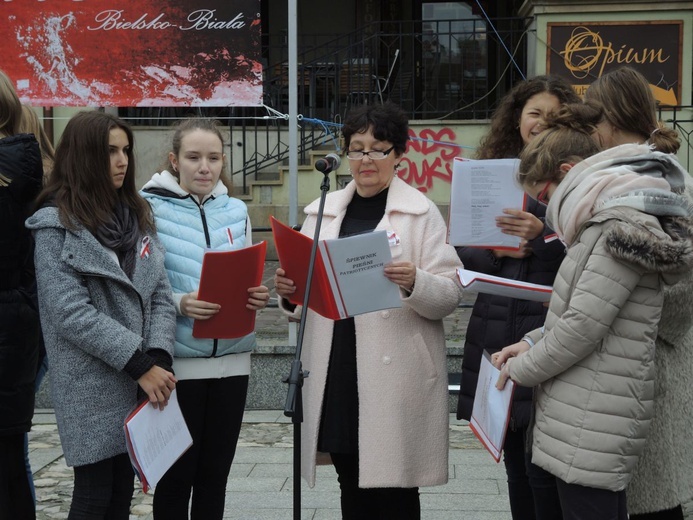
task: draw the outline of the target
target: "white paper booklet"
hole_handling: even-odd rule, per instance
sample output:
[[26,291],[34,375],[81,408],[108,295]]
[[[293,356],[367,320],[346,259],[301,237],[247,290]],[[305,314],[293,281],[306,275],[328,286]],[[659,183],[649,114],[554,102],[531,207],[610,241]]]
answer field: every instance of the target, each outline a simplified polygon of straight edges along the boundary
[[192,444],[191,436],[178,404],[176,390],[171,393],[168,404],[163,410],[155,409],[148,401],[143,403],[128,416],[124,425],[128,449],[131,460],[146,493],[149,488],[154,488],[163,475],[173,464]]
[[552,286],[543,285],[509,279],[458,268],[457,273],[458,278],[464,290],[475,293],[482,293],[491,294],[518,299],[542,302],[549,302],[552,292]]
[[467,246],[494,249],[519,249],[521,238],[504,234],[496,225],[495,218],[503,215],[503,209],[509,208],[522,209],[526,208],[526,196],[514,179],[519,166],[519,159],[479,160],[466,160],[454,158],[448,230],[448,243],[454,246]]
[[469,425],[476,436],[491,454],[495,460],[499,463],[511,412],[512,398],[515,386],[514,381],[508,380],[503,390],[499,390],[495,387],[500,371],[493,366],[490,355],[485,350],[481,362],[472,413]]
[[392,260],[387,234],[385,230],[371,232],[338,239],[320,240],[319,247],[340,319],[369,312],[391,308],[398,308],[402,306],[399,287],[384,276],[384,266]]

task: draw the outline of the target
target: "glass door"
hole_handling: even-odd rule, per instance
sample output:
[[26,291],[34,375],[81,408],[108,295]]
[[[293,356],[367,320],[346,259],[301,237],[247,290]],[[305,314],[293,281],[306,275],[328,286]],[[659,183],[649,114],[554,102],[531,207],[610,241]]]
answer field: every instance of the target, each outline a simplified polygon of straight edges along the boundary
[[423,117],[436,118],[446,116],[457,118],[470,117],[469,113],[475,102],[488,91],[487,72],[487,59],[488,55],[486,22],[479,16],[474,14],[468,2],[434,2],[421,2],[421,49],[420,74],[421,96],[417,112]]

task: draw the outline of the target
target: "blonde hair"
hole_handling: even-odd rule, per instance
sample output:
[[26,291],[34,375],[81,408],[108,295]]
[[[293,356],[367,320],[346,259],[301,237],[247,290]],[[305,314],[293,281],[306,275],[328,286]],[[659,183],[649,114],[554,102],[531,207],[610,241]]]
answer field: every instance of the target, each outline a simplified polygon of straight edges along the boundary
[[21,104],[13,84],[9,78],[4,72],[0,70],[0,136],[10,136],[18,133],[22,111]]
[[52,170],[55,159],[55,150],[46,133],[35,111],[30,106],[22,104],[22,116],[19,128],[19,133],[29,133],[34,135],[38,142],[42,158],[44,177],[48,176]]
[[523,150],[520,155],[521,162],[517,179],[522,186],[533,185],[548,181],[560,182],[562,175],[560,168],[563,163],[576,163],[601,151],[592,135],[596,131],[596,127],[604,118],[603,108],[598,104],[590,102],[566,105],[546,118],[547,129],[531,141]]

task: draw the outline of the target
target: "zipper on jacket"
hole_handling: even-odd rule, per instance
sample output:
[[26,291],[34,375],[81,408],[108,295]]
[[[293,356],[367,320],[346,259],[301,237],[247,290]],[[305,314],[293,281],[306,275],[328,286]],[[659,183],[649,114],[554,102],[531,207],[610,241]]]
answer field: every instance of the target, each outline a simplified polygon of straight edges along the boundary
[[205,234],[206,247],[209,249],[211,248],[211,241],[210,237],[207,223],[206,219],[206,215],[204,210],[203,205],[198,204],[200,211],[204,234]]
[[[198,205],[200,212],[203,229],[205,236],[206,245],[207,249],[211,249],[211,240],[209,232],[206,218],[206,214],[203,206],[208,200],[212,200],[214,198],[210,197],[201,204]],[[218,348],[218,339],[213,339],[213,350],[211,356],[212,358],[216,357],[217,352]]]

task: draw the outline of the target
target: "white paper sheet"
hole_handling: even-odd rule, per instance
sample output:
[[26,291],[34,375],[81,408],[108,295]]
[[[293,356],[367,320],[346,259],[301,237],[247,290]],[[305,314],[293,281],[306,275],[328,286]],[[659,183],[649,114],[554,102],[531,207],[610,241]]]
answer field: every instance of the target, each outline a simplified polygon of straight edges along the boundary
[[470,423],[471,429],[497,462],[499,462],[511,411],[512,397],[515,385],[514,381],[508,380],[503,390],[499,390],[495,387],[500,371],[493,366],[489,353],[484,351],[481,362],[474,403]]
[[465,269],[457,269],[457,275],[464,290],[473,293],[482,293],[498,295],[512,298],[542,302],[547,302],[551,299],[552,290],[551,286],[536,284],[489,275]]
[[168,404],[163,410],[155,409],[148,402],[141,406],[127,418],[125,423],[126,435],[128,439],[128,452],[137,471],[142,473],[140,480],[149,487],[154,488],[160,479],[171,466],[192,444],[192,439],[182,414],[178,402],[175,389],[170,396]]
[[479,160],[464,160],[456,158],[453,164],[453,170],[449,216],[448,241],[452,246],[466,246],[496,249],[519,249],[520,237],[504,234],[496,225],[495,218],[503,215],[503,208],[523,209],[526,205],[525,194],[515,181],[514,177],[519,166],[519,159]]

